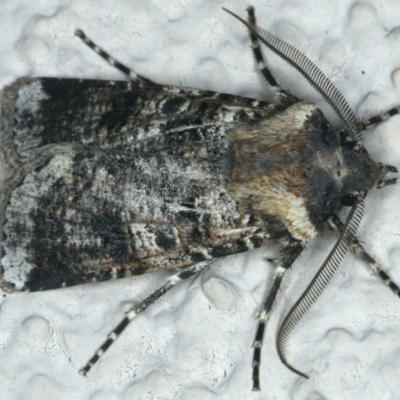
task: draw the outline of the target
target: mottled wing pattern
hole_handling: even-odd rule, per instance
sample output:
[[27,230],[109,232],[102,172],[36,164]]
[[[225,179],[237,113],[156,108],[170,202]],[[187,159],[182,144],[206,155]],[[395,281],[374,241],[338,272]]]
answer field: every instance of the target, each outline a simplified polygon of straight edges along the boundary
[[208,92],[170,87],[136,88],[128,82],[116,82],[38,78],[19,80],[2,93],[2,121],[0,141],[9,176],[5,183],[0,206],[2,229],[2,287],[7,290],[43,290],[121,277],[164,269],[187,266],[200,261],[246,251],[269,240],[263,221],[252,216],[239,214],[236,203],[227,193],[226,182],[230,169],[228,133],[232,125],[245,124],[276,112],[275,106],[264,104],[259,109],[257,101]]
[[143,152],[161,151],[176,156],[192,156],[198,155],[202,158],[214,157],[226,150],[226,132],[232,124],[244,123],[273,115],[280,111],[279,106],[255,100],[207,91],[151,84],[138,86],[135,82],[44,78],[22,78],[4,90],[2,98],[4,104],[2,115],[9,115],[8,125],[2,130],[13,143],[19,156],[26,158],[34,158],[48,145],[64,143],[77,143],[103,149]]

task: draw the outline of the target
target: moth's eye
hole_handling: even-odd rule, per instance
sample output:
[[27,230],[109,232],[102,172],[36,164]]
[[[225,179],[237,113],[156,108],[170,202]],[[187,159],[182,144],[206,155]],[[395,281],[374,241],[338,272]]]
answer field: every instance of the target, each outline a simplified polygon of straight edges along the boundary
[[358,199],[358,196],[355,195],[350,193],[351,194],[342,195],[341,197],[341,201],[343,206],[347,206],[349,207],[353,206]]

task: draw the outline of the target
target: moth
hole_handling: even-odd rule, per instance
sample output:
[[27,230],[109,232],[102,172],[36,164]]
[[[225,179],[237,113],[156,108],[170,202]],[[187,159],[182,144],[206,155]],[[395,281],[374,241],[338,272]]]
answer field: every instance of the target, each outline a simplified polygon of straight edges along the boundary
[[[349,248],[357,254],[398,294],[400,290],[365,251],[355,236],[363,211],[363,201],[368,191],[396,183],[389,175],[398,171],[395,167],[371,159],[361,142],[361,131],[400,112],[398,108],[362,121],[358,120],[339,91],[311,61],[293,47],[258,27],[253,8],[249,7],[247,21],[228,11],[248,27],[256,63],[274,94],[274,103],[196,89],[161,85],[139,75],[113,58],[95,44],[81,31],[75,32],[89,47],[127,76],[128,81],[112,81],[42,78],[22,78],[4,89],[0,98],[0,155],[8,173],[0,199],[1,289],[8,293],[47,290],[170,269],[179,269],[163,286],[130,311],[80,372],[85,376],[132,320],[167,291],[221,257],[250,250],[272,241],[278,242],[281,254],[275,262],[274,281],[261,309],[254,342],[253,371],[253,390],[260,390],[260,363],[264,330],[283,277],[302,252],[306,244],[329,228],[338,234],[338,241],[310,285],[283,322],[277,337],[278,352],[283,362],[296,373],[307,376],[287,363],[285,345],[290,333],[324,288]],[[333,128],[316,104],[302,100],[281,88],[265,64],[260,48],[260,41],[281,56],[307,79],[335,111],[344,126],[338,130]],[[343,207],[351,207],[344,224],[337,215]]]

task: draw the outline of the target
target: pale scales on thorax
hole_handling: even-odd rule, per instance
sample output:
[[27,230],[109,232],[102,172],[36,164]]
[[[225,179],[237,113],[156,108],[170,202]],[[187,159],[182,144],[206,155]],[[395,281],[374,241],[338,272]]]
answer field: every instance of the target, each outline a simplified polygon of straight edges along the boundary
[[[348,167],[344,159],[338,134],[333,129],[320,110],[314,103],[297,103],[275,116],[264,120],[259,120],[245,127],[239,125],[230,135],[233,139],[236,163],[229,186],[233,197],[239,201],[241,210],[262,215],[270,215],[282,222],[293,237],[305,243],[313,239],[322,228],[328,217],[341,206],[341,195],[344,185],[343,181],[348,177]],[[378,164],[368,158],[365,164],[369,167],[364,172],[365,176],[371,175],[369,185],[372,190],[377,176]]]

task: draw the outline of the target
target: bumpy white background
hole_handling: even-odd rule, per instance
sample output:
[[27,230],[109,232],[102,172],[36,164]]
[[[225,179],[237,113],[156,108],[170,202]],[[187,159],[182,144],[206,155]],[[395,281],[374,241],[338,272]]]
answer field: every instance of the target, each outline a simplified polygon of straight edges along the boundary
[[[165,281],[165,273],[41,293],[9,295],[2,299],[0,317],[0,399],[5,400],[70,399],[97,400],[154,399],[308,399],[400,399],[400,301],[354,257],[348,256],[327,290],[293,333],[288,354],[294,365],[310,375],[309,381],[294,375],[279,362],[274,344],[276,331],[285,314],[303,290],[333,244],[332,235],[313,242],[287,275],[278,297],[266,333],[261,371],[262,392],[251,393],[251,348],[260,301],[271,284],[271,265],[263,261],[268,251],[263,249],[248,254],[230,257],[176,288],[134,321],[119,340],[86,378],[78,374],[79,370],[122,317],[124,310],[140,301]],[[255,71],[246,28],[220,9],[223,5],[244,16],[247,3],[240,1],[195,0],[191,1],[87,0],[1,0],[0,7],[0,87],[22,76],[43,76],[119,79],[124,77],[83,45],[72,33],[79,27],[114,56],[144,75],[158,82],[207,89],[268,100],[268,91],[264,82]],[[396,0],[358,2],[346,0],[258,1],[251,2],[256,8],[259,24],[294,45],[309,56],[339,88],[359,116],[368,116],[400,103],[400,3]],[[400,235],[399,185],[370,194],[366,202],[366,212],[359,234],[367,249],[400,284]],[[369,131],[364,142],[374,158],[400,167],[400,116]],[[298,74],[265,51],[272,70],[284,87],[306,99],[320,101]]]

